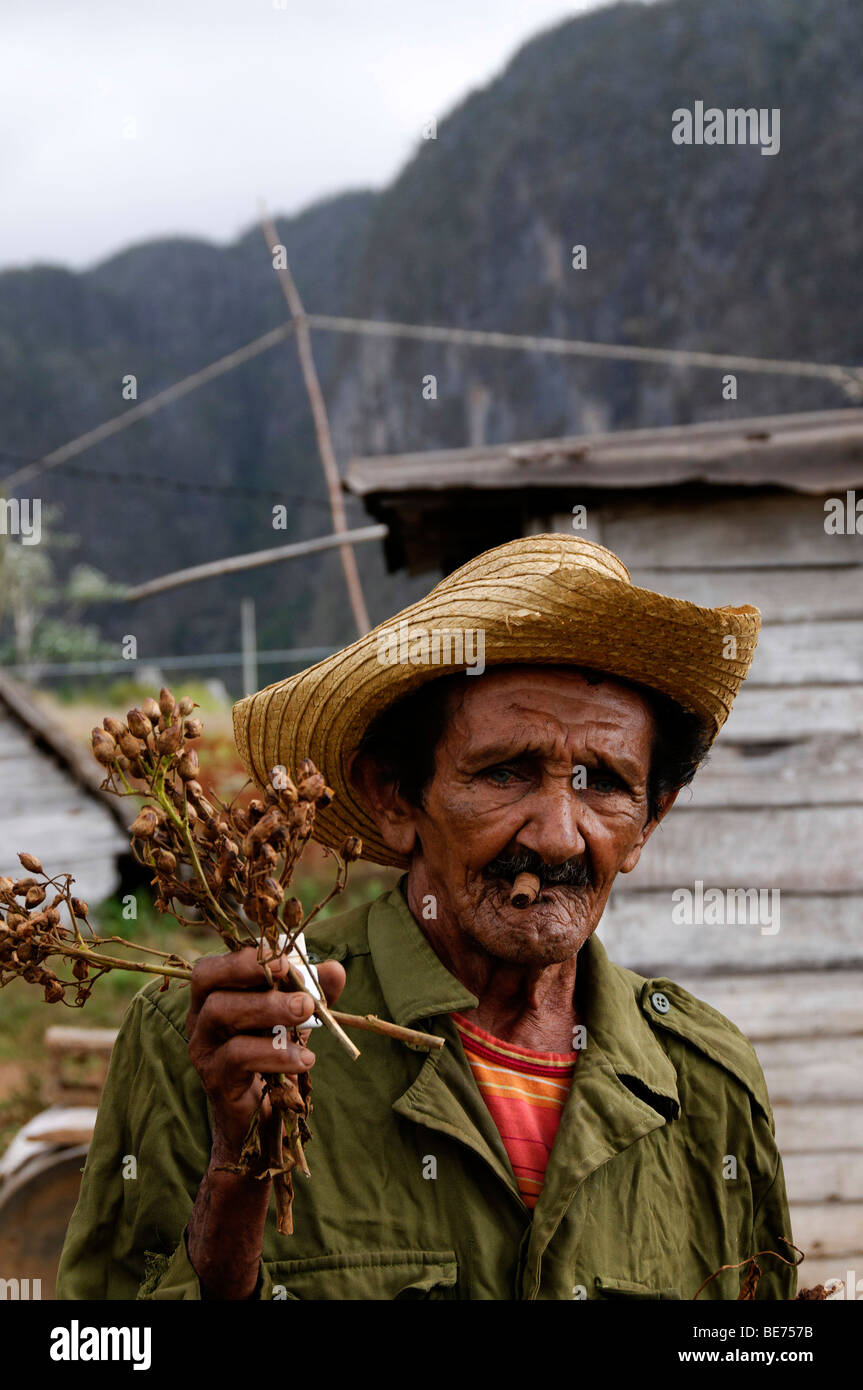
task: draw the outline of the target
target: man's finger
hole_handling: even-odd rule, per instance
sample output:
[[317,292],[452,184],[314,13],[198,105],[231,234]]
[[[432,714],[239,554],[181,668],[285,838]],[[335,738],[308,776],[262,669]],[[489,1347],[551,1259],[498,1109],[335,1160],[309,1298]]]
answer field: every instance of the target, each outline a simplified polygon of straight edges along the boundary
[[[257,988],[262,990],[269,988],[266,973],[258,958],[256,947],[247,947],[239,951],[201,957],[194,963],[191,984],[192,1008],[199,1009],[206,994],[215,989],[247,990]],[[267,962],[273,978],[287,974],[287,961],[282,958]]]
[[346,982],[346,973],[343,966],[337,961],[321,962],[316,968],[321,985],[328,1005],[332,1007],[336,1002],[341,994]]
[[196,1018],[196,1028],[203,1040],[217,1040],[233,1033],[250,1033],[278,1027],[293,1028],[311,1016],[314,1006],[313,998],[307,992],[258,991],[231,991],[215,990],[208,994]]
[[278,1046],[275,1038],[269,1039],[240,1034],[233,1037],[220,1049],[222,1063],[228,1084],[240,1084],[258,1073],[275,1073],[282,1072],[294,1075],[309,1071],[316,1060],[313,1052],[301,1045],[290,1043],[283,1047]]

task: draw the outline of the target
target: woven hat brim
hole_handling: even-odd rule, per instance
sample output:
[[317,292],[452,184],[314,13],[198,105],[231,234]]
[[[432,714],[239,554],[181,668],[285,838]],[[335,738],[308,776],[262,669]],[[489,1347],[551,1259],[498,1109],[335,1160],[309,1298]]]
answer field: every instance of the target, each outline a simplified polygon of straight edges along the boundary
[[[379,654],[379,635],[397,630],[400,622],[433,633],[483,629],[486,667],[517,663],[585,666],[630,680],[666,694],[697,715],[711,742],[726,720],[754,655],[760,624],[760,611],[753,606],[707,608],[630,585],[625,568],[607,550],[602,552],[618,565],[588,568],[572,550],[569,537],[531,537],[484,554],[452,574],[424,598],[348,646],[305,671],[274,684],[234,705],[234,727],[237,747],[250,776],[263,788],[276,764],[293,770],[304,756],[312,759],[336,794],[333,804],[316,818],[315,840],[336,849],[348,834],[362,837],[365,860],[405,869],[410,861],[391,852],[346,776],[350,761],[370,724],[388,707],[426,682],[465,669],[465,663],[383,664]],[[553,564],[539,542],[552,542]],[[507,552],[504,563],[482,564]]]

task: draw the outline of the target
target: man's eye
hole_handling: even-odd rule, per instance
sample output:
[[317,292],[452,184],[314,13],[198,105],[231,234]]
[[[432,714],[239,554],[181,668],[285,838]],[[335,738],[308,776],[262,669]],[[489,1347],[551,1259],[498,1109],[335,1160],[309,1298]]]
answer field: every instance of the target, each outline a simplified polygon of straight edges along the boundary
[[620,785],[619,781],[615,777],[608,775],[598,775],[590,779],[590,787],[602,793],[607,793],[617,791]]
[[510,769],[499,767],[487,769],[484,775],[496,785],[501,786],[507,786],[514,775]]

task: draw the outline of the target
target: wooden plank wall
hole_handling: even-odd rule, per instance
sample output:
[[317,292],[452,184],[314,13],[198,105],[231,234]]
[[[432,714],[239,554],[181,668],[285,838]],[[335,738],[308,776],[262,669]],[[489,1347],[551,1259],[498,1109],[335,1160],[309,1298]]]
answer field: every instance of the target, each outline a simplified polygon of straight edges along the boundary
[[[588,536],[607,545],[625,561],[636,584],[707,605],[754,603],[762,610],[764,626],[751,673],[709,761],[652,840],[634,874],[619,879],[599,932],[613,959],[645,975],[666,975],[725,1013],[752,1040],[762,1064],[772,1100],[791,1204],[794,1241],[808,1253],[800,1274],[802,1287],[854,1271],[863,1298],[863,535],[827,535],[823,497],[753,490],[752,497],[725,500],[705,489],[698,501],[670,501],[660,510],[623,493],[620,501],[590,511]],[[706,887],[780,889],[779,931],[767,933],[758,925],[682,926],[672,920],[672,892],[701,880]],[[552,529],[572,534],[570,516],[552,518]]]
[[119,881],[117,856],[128,850],[128,843],[111,812],[64,770],[56,759],[35,746],[26,730],[0,699],[0,874],[17,878],[24,875],[16,855],[23,849],[38,856],[49,873],[69,872],[75,875],[77,894],[94,905],[115,891]]

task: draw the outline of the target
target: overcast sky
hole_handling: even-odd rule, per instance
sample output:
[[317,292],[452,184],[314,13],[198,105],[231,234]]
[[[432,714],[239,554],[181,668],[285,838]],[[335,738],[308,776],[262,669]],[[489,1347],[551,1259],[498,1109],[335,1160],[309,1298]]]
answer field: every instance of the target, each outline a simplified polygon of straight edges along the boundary
[[263,196],[273,211],[294,212],[317,198],[350,187],[383,187],[415,149],[424,123],[494,76],[524,41],[566,17],[597,6],[597,0],[137,0],[0,0],[0,149],[3,208],[0,236],[0,266],[23,265],[39,260],[81,267],[139,240],[180,233],[228,241],[255,220],[257,199]]

